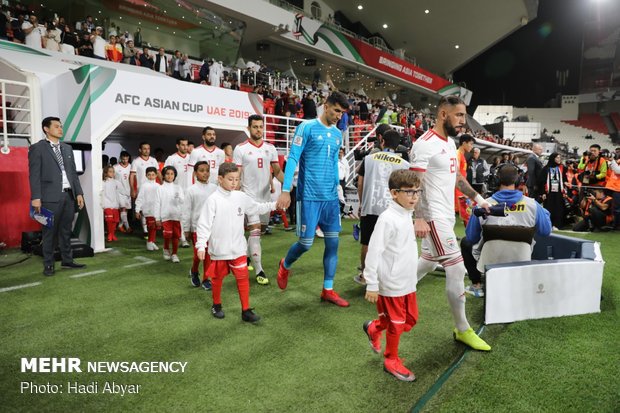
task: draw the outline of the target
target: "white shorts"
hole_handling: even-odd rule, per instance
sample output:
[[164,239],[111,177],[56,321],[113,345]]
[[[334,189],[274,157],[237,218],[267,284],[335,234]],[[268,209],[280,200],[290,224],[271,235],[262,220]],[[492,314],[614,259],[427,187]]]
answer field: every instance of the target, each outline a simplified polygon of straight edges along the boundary
[[131,197],[127,195],[119,194],[119,204],[120,208],[132,209],[131,208]]
[[427,260],[440,262],[448,258],[454,258],[455,255],[461,256],[460,247],[454,232],[454,223],[447,220],[435,220],[429,222],[431,232],[422,240],[421,249],[421,256]]

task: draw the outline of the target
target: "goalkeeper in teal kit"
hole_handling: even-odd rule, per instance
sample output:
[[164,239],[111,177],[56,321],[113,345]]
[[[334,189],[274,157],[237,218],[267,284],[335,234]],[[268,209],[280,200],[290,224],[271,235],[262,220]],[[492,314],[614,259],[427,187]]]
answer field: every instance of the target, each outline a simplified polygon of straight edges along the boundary
[[299,125],[295,131],[285,171],[282,193],[277,202],[277,208],[287,208],[290,204],[290,193],[295,169],[299,166],[297,189],[297,233],[299,240],[291,246],[286,256],[280,261],[277,279],[278,285],[281,289],[286,289],[291,265],[312,247],[317,224],[324,233],[325,250],[323,258],[324,278],[321,300],[343,307],[348,307],[349,303],[338,295],[333,289],[334,278],[337,265],[339,234],[341,230],[340,213],[337,189],[339,184],[338,173],[338,152],[343,143],[341,131],[335,126],[349,106],[346,96],[339,92],[333,92],[326,100],[324,111],[320,118],[305,121]]

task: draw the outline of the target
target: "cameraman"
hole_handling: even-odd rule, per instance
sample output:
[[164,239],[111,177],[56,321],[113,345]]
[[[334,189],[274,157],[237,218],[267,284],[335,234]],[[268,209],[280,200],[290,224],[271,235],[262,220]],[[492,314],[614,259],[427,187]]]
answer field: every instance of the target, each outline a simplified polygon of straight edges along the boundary
[[481,274],[476,267],[484,242],[482,231],[484,227],[502,227],[497,233],[502,235],[497,238],[509,241],[521,240],[525,237],[529,237],[530,245],[534,232],[542,236],[548,236],[551,232],[552,227],[549,212],[545,209],[532,198],[526,196],[520,191],[515,189],[515,185],[519,177],[519,170],[515,165],[505,164],[500,167],[497,173],[499,180],[499,191],[486,200],[493,206],[502,203],[506,203],[505,216],[484,215],[479,217],[474,216],[469,220],[466,230],[466,237],[461,240],[461,250],[468,275],[471,281],[471,285],[466,287],[465,292],[476,297],[484,297],[481,281]]
[[620,153],[619,148],[616,148],[616,152],[615,159],[610,161],[609,165],[610,167],[610,173],[608,174],[606,186],[607,190],[613,191],[613,205],[614,227],[616,230],[620,230]]
[[589,151],[584,153],[578,165],[578,169],[580,173],[580,180],[584,186],[605,186],[605,180],[607,173],[607,162],[600,155],[601,148],[599,144],[594,144],[589,147]]
[[582,232],[587,231],[591,231],[595,232],[603,230],[607,226],[611,224],[612,218],[612,198],[606,195],[604,188],[595,188],[591,191],[586,191],[585,195],[580,204],[583,220],[579,222],[574,226],[573,230]]

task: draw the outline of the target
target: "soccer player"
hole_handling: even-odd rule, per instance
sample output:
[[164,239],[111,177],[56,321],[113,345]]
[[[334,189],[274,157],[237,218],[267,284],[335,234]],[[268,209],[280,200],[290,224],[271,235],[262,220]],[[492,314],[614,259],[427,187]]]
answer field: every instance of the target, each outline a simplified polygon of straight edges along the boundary
[[231,272],[235,276],[242,309],[241,319],[245,322],[257,322],[261,318],[253,312],[249,303],[249,271],[247,267],[247,245],[244,235],[244,214],[251,215],[260,215],[275,209],[275,202],[257,203],[246,194],[238,190],[240,177],[238,167],[233,163],[223,163],[218,170],[218,176],[219,188],[208,198],[198,221],[196,246],[200,260],[204,260],[206,255],[205,250],[208,241],[211,262],[208,271],[212,278],[212,294],[213,300],[212,313],[215,318],[224,318],[224,312],[222,308],[221,293],[223,279]]
[[[173,166],[177,172],[177,176],[174,182],[183,190],[184,194],[192,183],[193,169],[189,165],[188,142],[188,138],[178,138],[176,144],[177,152],[167,157],[164,166]],[[190,246],[186,239],[185,234],[185,230],[182,226],[181,231],[181,246],[185,248]]]
[[145,169],[146,180],[142,186],[135,203],[135,213],[136,219],[142,219],[143,217],[148,232],[148,236],[146,245],[146,249],[150,251],[158,250],[159,249],[155,243],[157,226],[155,217],[158,206],[158,189],[160,185],[156,181],[158,171],[156,167],[151,166]]
[[174,183],[177,177],[177,170],[172,166],[165,166],[162,171],[164,181],[158,189],[157,196],[158,202],[155,211],[155,216],[157,227],[162,227],[163,231],[164,243],[163,256],[164,260],[170,260],[174,263],[179,263],[180,260],[177,254],[178,250],[179,240],[181,236],[181,221],[184,203],[184,192],[180,186]]
[[130,162],[130,156],[128,152],[122,151],[120,154],[120,162],[113,167],[115,172],[114,179],[119,182],[120,186],[119,196],[120,210],[120,220],[118,229],[122,232],[131,232],[131,228],[128,221],[128,215],[127,211],[131,208],[131,193],[129,179],[131,167]]
[[[273,145],[263,140],[263,132],[264,122],[262,116],[255,114],[248,117],[248,130],[251,137],[246,141],[236,146],[233,153],[233,160],[241,172],[241,190],[257,202],[267,202],[271,200],[271,182],[272,176],[271,169],[278,180],[283,181],[284,177],[279,165],[277,151]],[[265,230],[269,222],[270,214],[246,216],[249,229],[248,245],[250,257],[255,271],[257,283],[261,285],[269,285],[269,279],[263,270],[261,257],[262,251],[260,240],[261,231]]]
[[388,207],[392,200],[388,186],[389,178],[393,171],[401,169],[409,169],[410,164],[404,160],[395,151],[400,142],[400,134],[393,130],[389,130],[380,136],[378,141],[381,151],[367,155],[362,162],[358,171],[358,195],[361,202],[361,215],[360,219],[361,235],[360,239],[361,249],[361,269],[359,274],[353,278],[358,284],[365,285],[365,280],[363,274],[368,246],[379,215]]
[[[161,174],[159,171],[159,165],[156,159],[150,156],[150,145],[146,142],[141,142],[139,145],[139,156],[132,161],[129,180],[130,182],[130,190],[131,198],[136,199],[139,193],[141,187],[147,178],[146,177],[146,170],[150,167],[154,167],[156,170],[156,177],[161,183],[162,179]],[[148,229],[146,222],[143,218],[141,221],[144,233],[147,233]]]
[[365,299],[377,305],[378,319],[364,322],[363,328],[367,335],[373,352],[381,353],[381,339],[383,331],[387,330],[384,366],[384,370],[402,381],[415,381],[415,375],[403,365],[403,361],[398,356],[398,347],[401,333],[410,331],[417,322],[418,314],[416,291],[417,242],[412,224],[412,214],[420,193],[420,182],[414,172],[400,169],[390,173],[388,185],[391,198],[387,207],[378,218],[368,248],[367,261],[364,274],[367,283]]
[[422,279],[426,273],[433,270],[438,262],[442,264],[446,273],[446,293],[456,327],[454,331],[454,338],[477,350],[489,351],[491,347],[476,335],[466,319],[465,310],[465,294],[464,277],[466,270],[454,230],[455,221],[454,194],[455,187],[482,207],[488,210],[490,205],[468,183],[465,177],[458,173],[458,166],[456,148],[454,142],[450,137],[455,137],[466,122],[466,107],[461,98],[454,96],[445,96],[439,100],[436,125],[420,137],[413,145],[411,151],[412,170],[416,172],[421,182],[422,193],[416,210],[415,229],[417,237],[423,238],[422,247],[417,269],[418,281]]
[[192,265],[190,272],[191,282],[194,287],[200,287],[202,278],[202,285],[205,290],[211,290],[212,285],[207,275],[208,267],[210,263],[210,259],[208,255],[208,250],[205,256],[205,260],[203,266],[203,275],[200,279],[198,271],[200,262],[197,254],[196,243],[197,242],[196,233],[198,221],[201,212],[209,196],[215,192],[217,185],[209,183],[210,170],[207,161],[198,161],[194,167],[194,173],[197,181],[187,190],[183,215],[182,227],[186,232],[186,239],[192,238],[194,246],[194,255]]
[[[206,161],[209,165],[211,171],[219,171],[219,166],[225,162],[225,155],[224,151],[215,145],[216,139],[216,131],[211,127],[208,126],[204,128],[202,133],[203,145],[194,149],[190,154],[189,163],[189,167],[193,168],[196,163],[200,161]],[[210,173],[210,182],[214,184],[218,184],[218,178],[215,173]]]
[[349,106],[346,96],[339,92],[333,92],[326,100],[323,112],[319,118],[305,121],[296,128],[286,167],[282,193],[278,201],[278,209],[287,208],[290,204],[290,193],[295,169],[299,164],[299,171],[297,187],[297,233],[300,239],[293,244],[284,258],[280,260],[277,282],[280,289],[286,289],[291,267],[313,244],[317,223],[324,232],[325,249],[323,258],[324,274],[323,288],[320,300],[329,302],[341,307],[348,307],[349,303],[338,295],[333,289],[334,279],[337,265],[339,236],[341,229],[340,214],[337,188],[339,184],[338,173],[338,154],[342,141],[342,134],[335,125]]
[[[475,140],[471,135],[463,134],[459,138],[459,147],[457,151],[458,173],[467,179],[467,164],[466,153],[470,153],[474,149]],[[457,204],[458,212],[465,226],[467,226],[470,216],[468,201],[466,196],[457,188],[455,188],[455,195]]]

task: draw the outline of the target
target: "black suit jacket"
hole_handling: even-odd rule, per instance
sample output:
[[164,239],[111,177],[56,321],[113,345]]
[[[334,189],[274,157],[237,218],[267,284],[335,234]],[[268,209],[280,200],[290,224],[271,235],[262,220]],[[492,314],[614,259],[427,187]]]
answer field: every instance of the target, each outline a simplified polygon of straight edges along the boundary
[[[62,192],[62,172],[56,158],[53,150],[47,140],[44,139],[30,146],[28,155],[29,165],[29,176],[31,195],[31,200],[39,199],[43,202],[59,202]],[[74,196],[83,195],[83,193],[76,170],[74,158],[71,146],[65,143],[61,142],[60,147],[66,174],[70,184]]]
[[528,176],[526,186],[530,187],[537,187],[540,180],[542,169],[542,164],[538,157],[531,153],[526,162],[528,170]]

